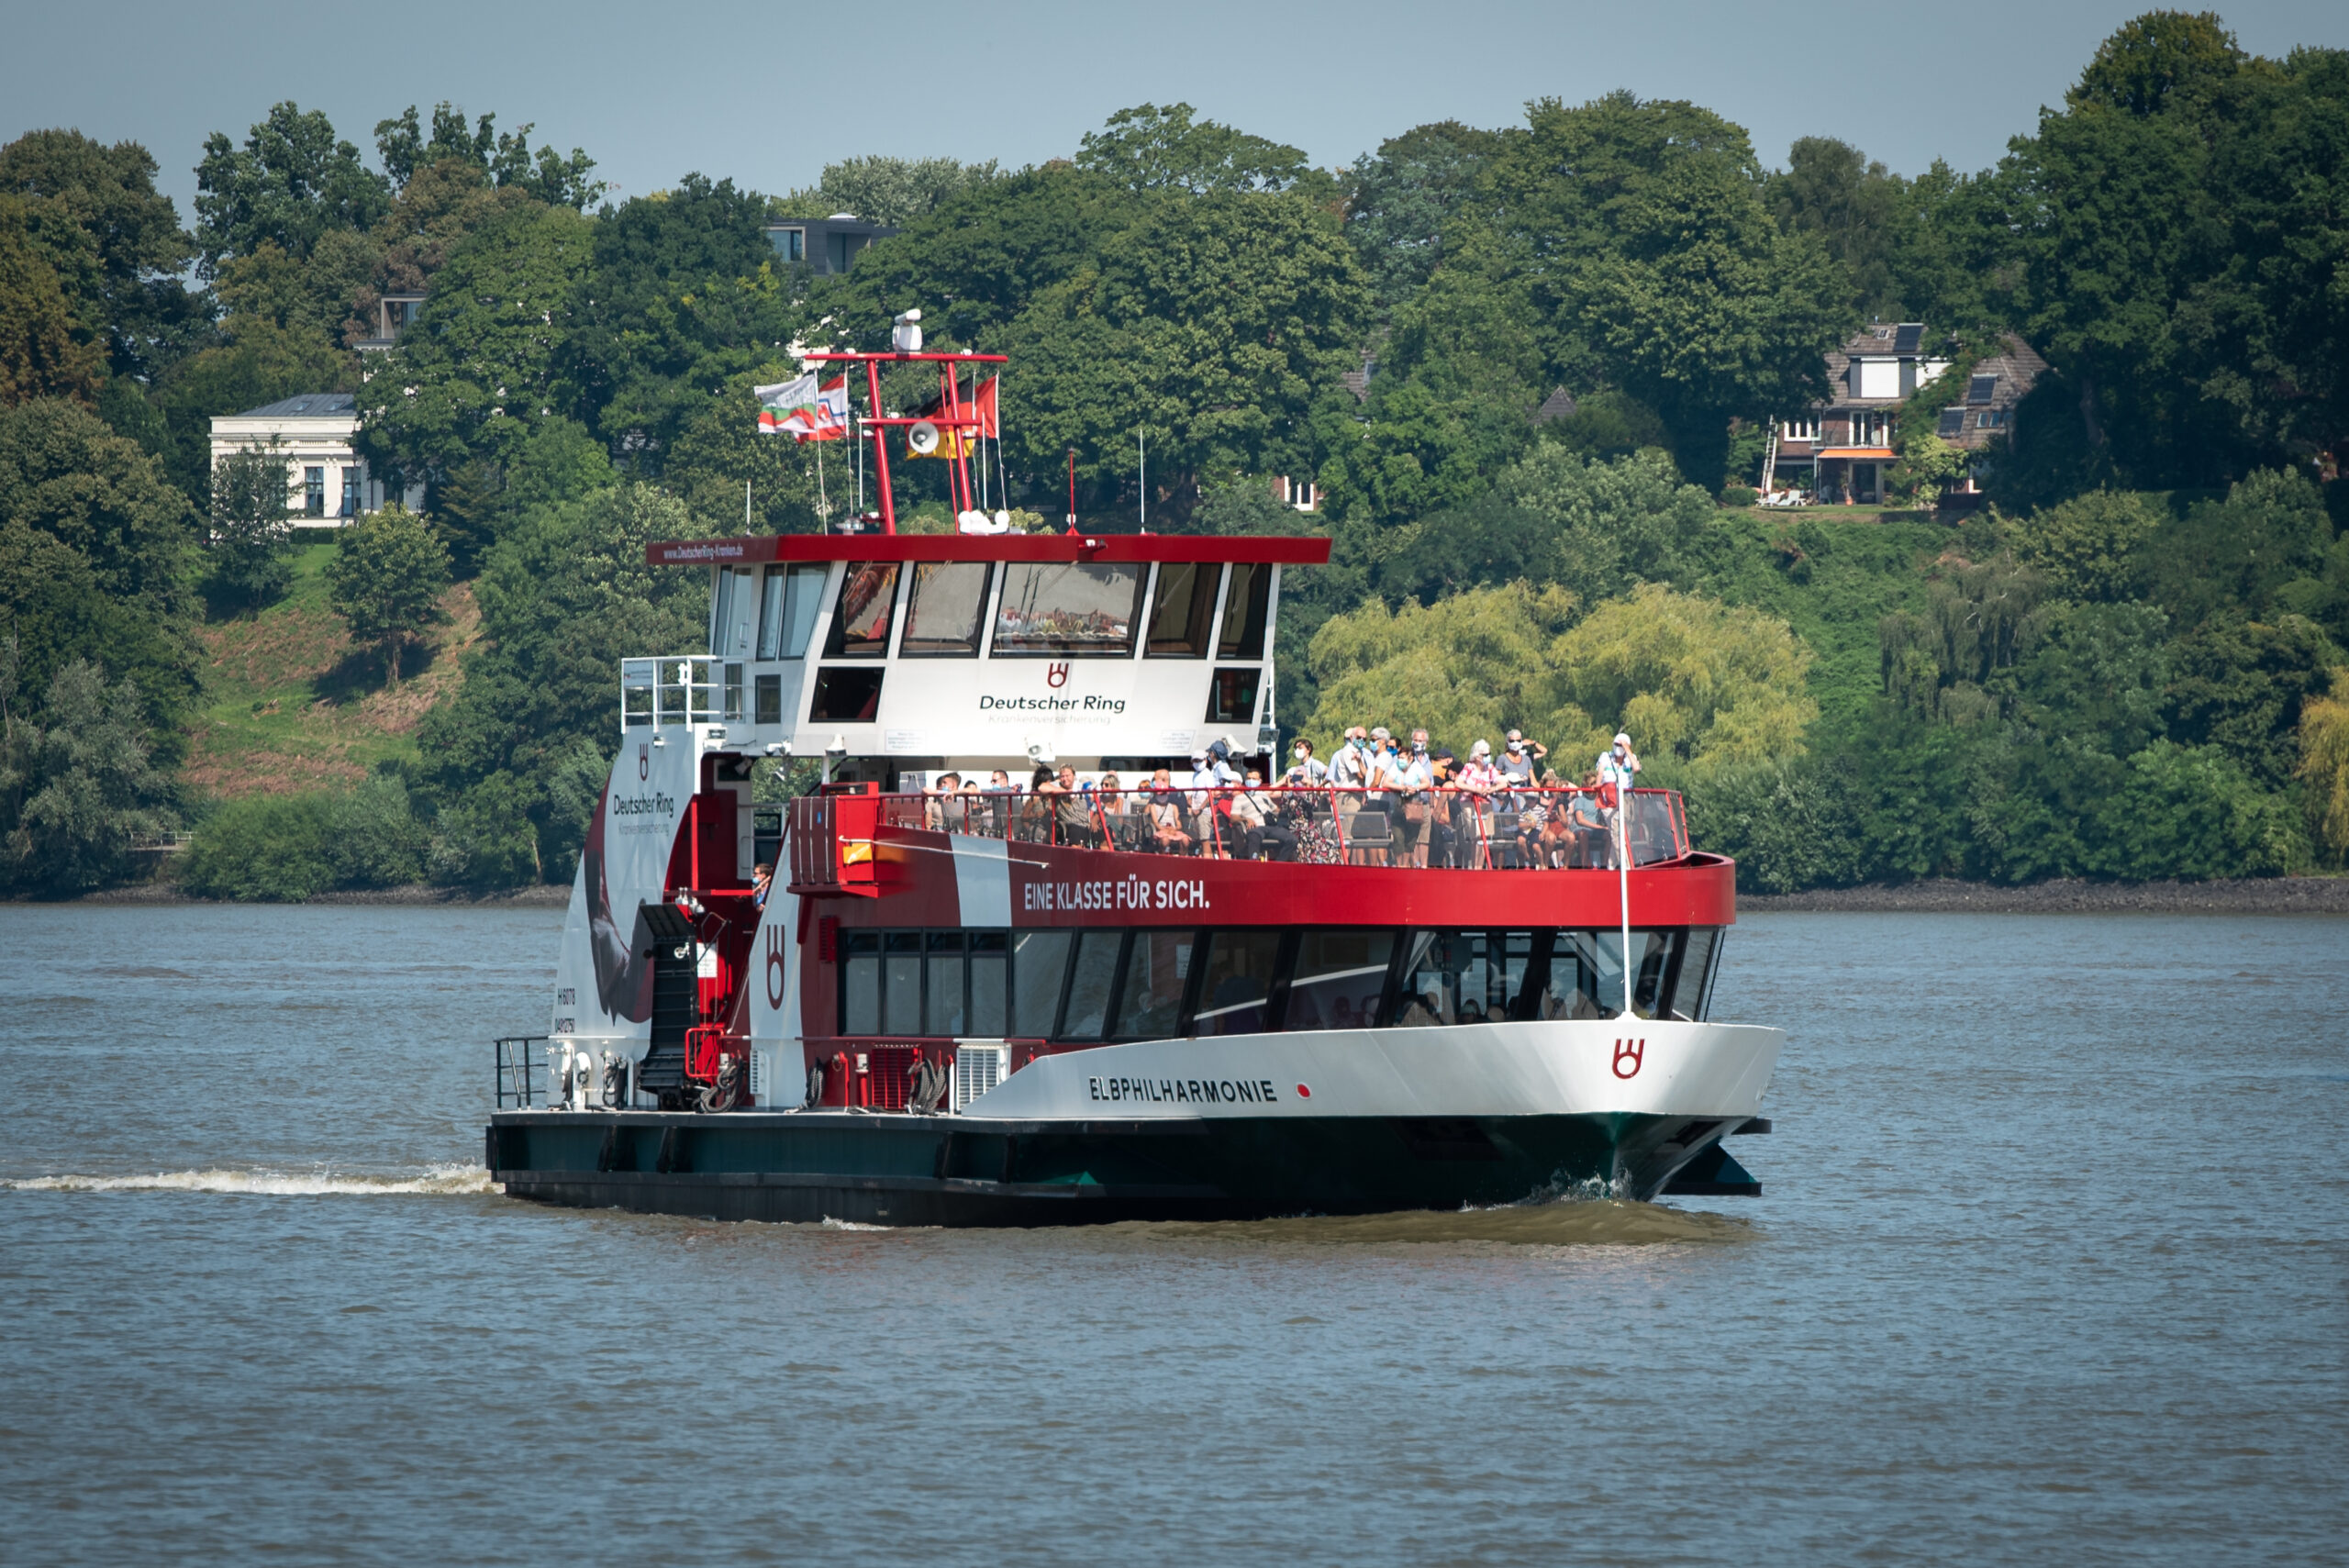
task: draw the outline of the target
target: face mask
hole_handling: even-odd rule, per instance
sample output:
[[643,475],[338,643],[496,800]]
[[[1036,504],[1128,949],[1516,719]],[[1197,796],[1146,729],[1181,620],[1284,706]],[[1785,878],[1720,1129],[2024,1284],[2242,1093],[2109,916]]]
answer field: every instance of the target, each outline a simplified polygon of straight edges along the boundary
[[1305,762],[1310,754],[1304,750],[1300,749],[1293,752],[1294,758],[1300,762]]

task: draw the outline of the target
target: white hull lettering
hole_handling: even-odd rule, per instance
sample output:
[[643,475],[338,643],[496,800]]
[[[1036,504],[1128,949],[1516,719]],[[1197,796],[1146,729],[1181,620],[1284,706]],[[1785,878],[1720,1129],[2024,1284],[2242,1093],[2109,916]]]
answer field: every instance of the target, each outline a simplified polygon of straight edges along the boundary
[[1022,884],[1021,907],[1028,912],[1079,912],[1121,910],[1208,910],[1211,906],[1210,892],[1205,880],[1185,879],[1146,880],[1134,876],[1112,881],[1055,882],[1030,882]]

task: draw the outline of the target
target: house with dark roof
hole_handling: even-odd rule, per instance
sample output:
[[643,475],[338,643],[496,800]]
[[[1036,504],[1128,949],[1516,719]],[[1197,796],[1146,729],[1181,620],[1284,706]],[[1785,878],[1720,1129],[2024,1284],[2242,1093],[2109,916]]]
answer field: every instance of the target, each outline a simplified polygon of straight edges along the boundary
[[[1834,396],[1780,422],[1774,428],[1763,475],[1765,490],[1792,482],[1822,502],[1878,503],[1886,498],[1886,480],[1898,455],[1893,445],[1897,415],[1903,402],[1946,372],[1952,362],[1945,348],[1932,339],[1923,323],[1871,324],[1827,356],[1826,367]],[[1962,450],[1977,450],[2010,422],[2013,408],[2046,366],[2021,339],[2010,337],[1976,367],[1965,406],[1943,413],[1940,434]]]
[[[297,526],[333,528],[382,508],[387,501],[385,483],[373,475],[352,444],[360,422],[353,395],[343,392],[299,395],[238,414],[211,419],[211,460],[215,468],[234,450],[270,446],[284,455],[287,472],[288,509]],[[423,509],[424,487],[414,485],[389,495],[413,510]]]

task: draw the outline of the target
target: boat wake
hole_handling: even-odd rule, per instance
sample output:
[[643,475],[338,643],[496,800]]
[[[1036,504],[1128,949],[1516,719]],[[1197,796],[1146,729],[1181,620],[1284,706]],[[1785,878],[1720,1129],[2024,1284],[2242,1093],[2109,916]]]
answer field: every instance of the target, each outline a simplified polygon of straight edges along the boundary
[[299,1173],[263,1170],[202,1170],[109,1176],[64,1174],[0,1181],[0,1187],[29,1192],[184,1192],[250,1195],[445,1195],[492,1193],[501,1190],[480,1166],[430,1166],[420,1175],[359,1174],[321,1171]]
[[1748,1220],[1618,1198],[1568,1194],[1507,1205],[1447,1211],[1418,1210],[1353,1216],[1303,1216],[1247,1222],[1158,1224],[1146,1228],[1154,1237],[1279,1242],[1313,1245],[1479,1242],[1538,1246],[1625,1246],[1738,1242],[1756,1234]]

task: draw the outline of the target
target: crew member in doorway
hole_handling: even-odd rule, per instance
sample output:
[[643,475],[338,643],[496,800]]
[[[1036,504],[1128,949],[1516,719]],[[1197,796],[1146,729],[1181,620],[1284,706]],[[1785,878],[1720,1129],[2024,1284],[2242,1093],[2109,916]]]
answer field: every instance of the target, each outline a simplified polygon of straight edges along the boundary
[[763,910],[770,892],[773,872],[772,865],[762,862],[754,867],[752,892],[754,907]]

